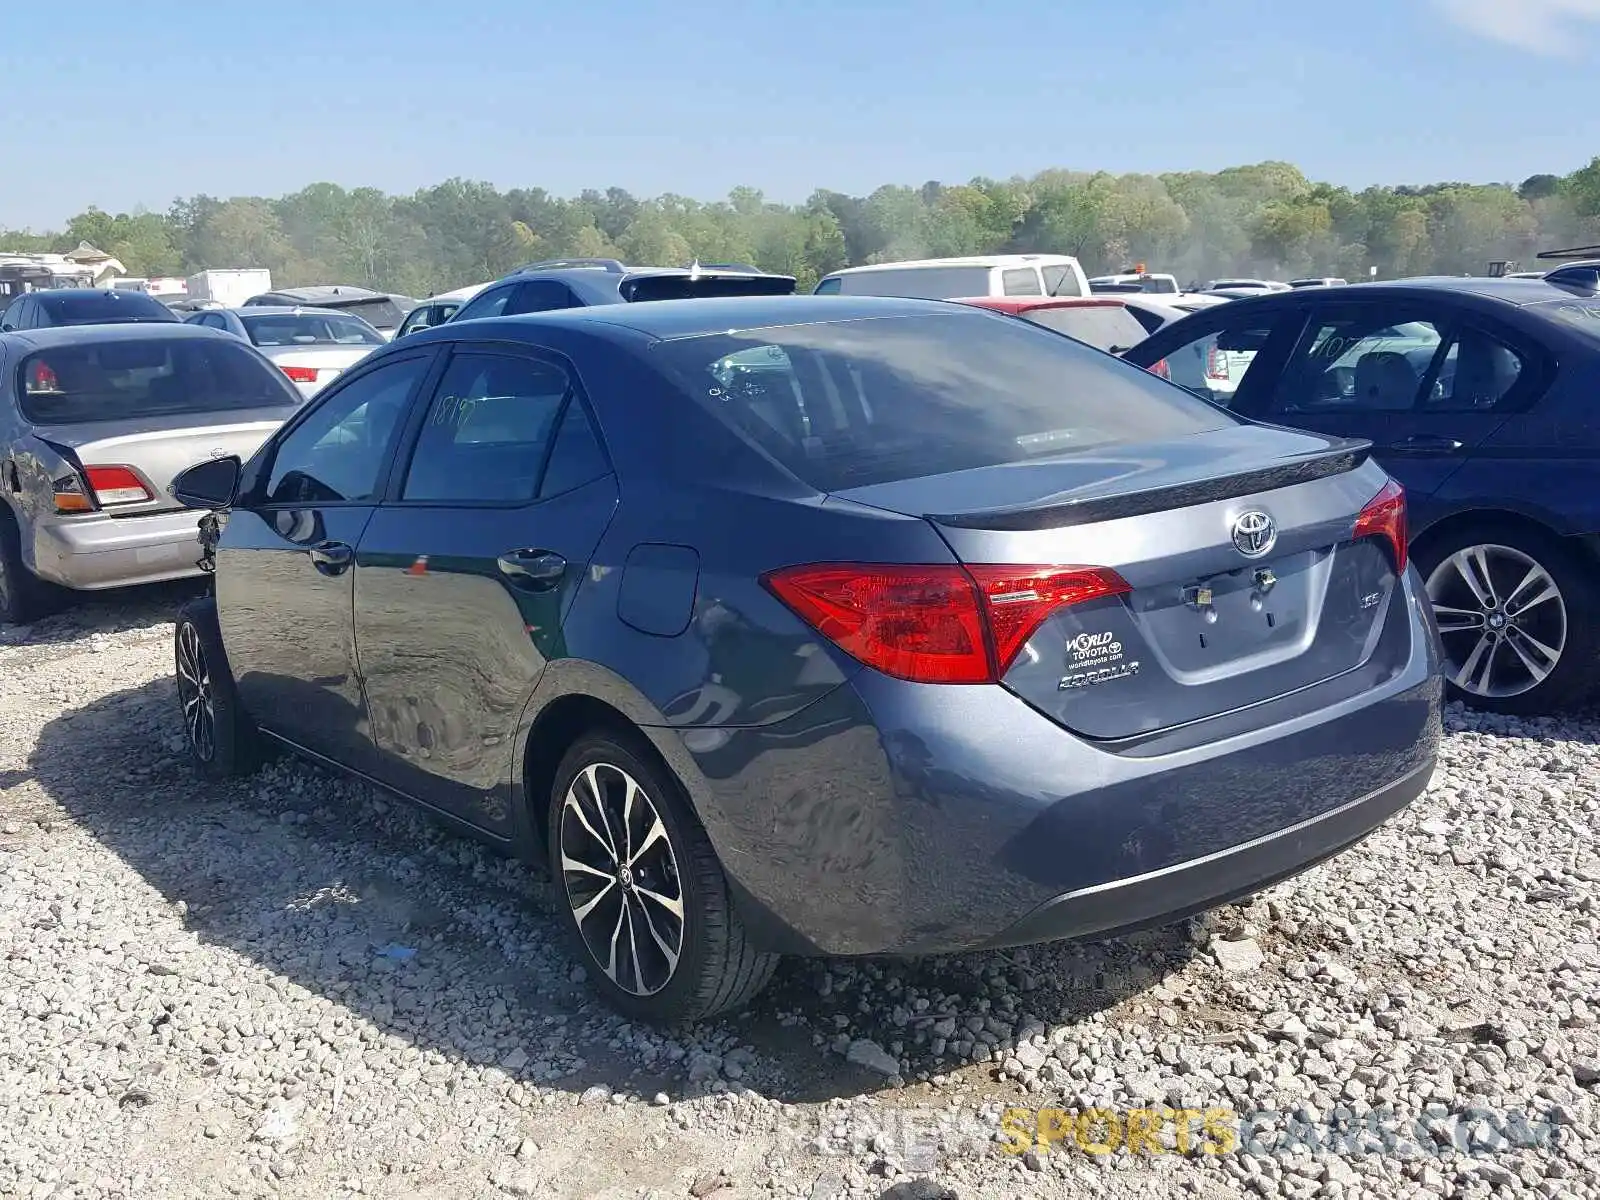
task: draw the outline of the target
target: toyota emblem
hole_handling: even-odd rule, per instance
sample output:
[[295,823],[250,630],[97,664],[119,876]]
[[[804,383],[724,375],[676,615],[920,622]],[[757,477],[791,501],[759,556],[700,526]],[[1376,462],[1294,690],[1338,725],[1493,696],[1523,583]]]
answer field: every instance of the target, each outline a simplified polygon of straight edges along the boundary
[[1267,513],[1257,510],[1242,513],[1233,523],[1231,536],[1236,549],[1247,558],[1259,558],[1269,553],[1276,543],[1277,529],[1274,521]]

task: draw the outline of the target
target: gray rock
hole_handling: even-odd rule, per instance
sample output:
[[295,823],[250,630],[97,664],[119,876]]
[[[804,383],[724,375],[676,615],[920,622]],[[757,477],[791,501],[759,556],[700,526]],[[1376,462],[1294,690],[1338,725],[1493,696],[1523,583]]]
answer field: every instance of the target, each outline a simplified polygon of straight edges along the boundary
[[1213,938],[1209,946],[1210,951],[1225,974],[1233,975],[1250,973],[1261,967],[1265,957],[1254,939],[1229,940]]
[[888,1078],[898,1077],[901,1073],[901,1063],[876,1042],[869,1039],[856,1039],[851,1041],[846,1052],[846,1058],[851,1063]]

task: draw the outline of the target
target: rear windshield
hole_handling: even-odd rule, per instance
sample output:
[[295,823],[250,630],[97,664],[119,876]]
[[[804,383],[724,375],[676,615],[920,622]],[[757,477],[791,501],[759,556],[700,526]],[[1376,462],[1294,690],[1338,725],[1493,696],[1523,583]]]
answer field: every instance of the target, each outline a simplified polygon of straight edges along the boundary
[[240,342],[206,339],[153,338],[111,341],[37,351],[20,361],[17,388],[23,416],[35,424],[72,424],[137,417],[241,410],[298,404],[299,396],[280,373]]
[[668,340],[655,345],[665,367],[696,399],[807,485],[824,492],[1120,445],[1189,436],[1233,424],[1228,415],[1147,373],[1021,321],[967,313],[815,323]]
[[1143,325],[1125,308],[1119,305],[1094,305],[1080,307],[1038,308],[1020,314],[1025,320],[1066,335],[1101,350],[1115,353],[1128,349],[1144,339],[1146,332]]
[[322,302],[321,307],[335,308],[358,316],[379,330],[397,328],[405,315],[393,301],[385,297],[380,298],[344,301]]
[[241,320],[252,341],[258,346],[274,348],[319,345],[381,345],[384,341],[381,335],[364,320],[353,315],[307,314],[285,314],[265,316],[243,316]]
[[36,301],[54,325],[100,324],[145,321],[171,321],[176,319],[168,308],[142,292],[117,291],[109,295],[105,291],[86,291],[72,296],[41,296]]
[[840,290],[842,294],[887,296],[931,299],[945,299],[988,295],[990,291],[990,270],[986,267],[948,267],[866,271],[839,276]]
[[710,275],[642,275],[625,279],[619,286],[620,295],[627,301],[640,302],[666,299],[785,295],[795,292],[795,281],[792,277],[741,273]]

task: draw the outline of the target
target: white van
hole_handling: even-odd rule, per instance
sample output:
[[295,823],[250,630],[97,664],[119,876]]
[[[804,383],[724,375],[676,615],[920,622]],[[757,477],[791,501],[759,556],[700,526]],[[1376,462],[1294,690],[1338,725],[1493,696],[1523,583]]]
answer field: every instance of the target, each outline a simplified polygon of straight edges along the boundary
[[1002,296],[1089,296],[1089,283],[1077,259],[1069,256],[1033,254],[980,256],[906,261],[846,268],[822,278],[813,294],[871,295],[931,299],[948,299]]

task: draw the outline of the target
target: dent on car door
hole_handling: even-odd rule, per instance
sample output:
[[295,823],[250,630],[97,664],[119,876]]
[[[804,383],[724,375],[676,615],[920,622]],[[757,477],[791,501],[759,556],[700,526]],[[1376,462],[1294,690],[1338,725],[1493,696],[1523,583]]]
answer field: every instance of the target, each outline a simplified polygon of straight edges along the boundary
[[350,768],[370,770],[372,752],[354,645],[352,569],[355,551],[382,489],[410,401],[420,389],[435,356],[424,352],[388,359],[341,382],[319,398],[255,460],[243,499],[230,513],[216,556],[216,595],[225,646],[243,705],[265,729]]
[[512,832],[511,777],[516,725],[549,660],[565,655],[562,620],[616,505],[617,489],[572,368],[555,358],[472,350],[453,354],[427,407],[418,411],[407,439],[412,450],[394,495],[376,511],[359,547],[356,574],[356,640],[379,758],[378,777],[393,787],[494,833]]

